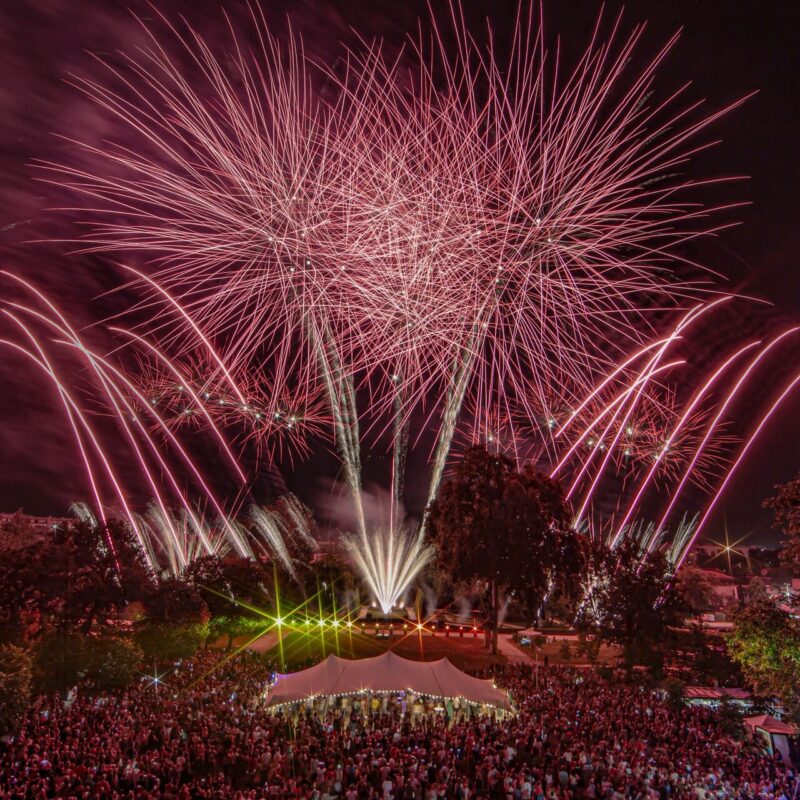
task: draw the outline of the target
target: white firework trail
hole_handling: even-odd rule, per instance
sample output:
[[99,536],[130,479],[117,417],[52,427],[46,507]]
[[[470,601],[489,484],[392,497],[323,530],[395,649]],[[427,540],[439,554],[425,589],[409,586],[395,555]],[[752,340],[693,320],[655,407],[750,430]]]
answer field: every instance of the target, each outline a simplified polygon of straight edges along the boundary
[[434,547],[425,544],[410,524],[376,530],[369,535],[345,536],[342,541],[343,545],[384,614],[389,613],[418,574],[430,561],[434,554]]

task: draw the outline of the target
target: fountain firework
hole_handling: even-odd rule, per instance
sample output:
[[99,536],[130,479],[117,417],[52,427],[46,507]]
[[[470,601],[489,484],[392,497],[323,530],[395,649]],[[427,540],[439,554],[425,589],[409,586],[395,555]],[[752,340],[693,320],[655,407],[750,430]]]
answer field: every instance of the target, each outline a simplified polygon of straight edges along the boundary
[[434,553],[433,548],[424,544],[413,526],[407,525],[399,528],[392,526],[387,529],[379,528],[372,532],[370,536],[345,536],[343,544],[383,612],[387,615],[396,606],[411,583],[430,561]]

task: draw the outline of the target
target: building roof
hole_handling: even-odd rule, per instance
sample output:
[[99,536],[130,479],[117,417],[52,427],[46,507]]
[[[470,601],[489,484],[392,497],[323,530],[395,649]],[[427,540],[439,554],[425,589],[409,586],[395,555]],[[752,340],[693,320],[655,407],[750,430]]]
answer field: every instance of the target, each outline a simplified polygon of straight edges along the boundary
[[700,567],[696,568],[711,582],[726,583],[735,583],[737,579],[716,567],[710,567]]
[[492,681],[475,678],[458,669],[446,658],[430,662],[421,662],[405,659],[389,651],[379,656],[356,660],[343,659],[333,655],[312,667],[303,671],[279,675],[267,693],[267,705],[274,706],[298,702],[320,696],[353,695],[365,692],[406,692],[444,698],[463,698],[472,703],[488,705],[506,710],[513,710],[507,693],[495,687]]
[[686,698],[694,699],[720,700],[725,696],[735,700],[748,700],[752,696],[750,692],[742,688],[722,687],[687,686],[684,693]]
[[797,735],[798,729],[796,726],[783,722],[769,715],[759,715],[752,717],[748,717],[743,720],[745,724],[754,729],[758,728],[772,734],[776,734]]

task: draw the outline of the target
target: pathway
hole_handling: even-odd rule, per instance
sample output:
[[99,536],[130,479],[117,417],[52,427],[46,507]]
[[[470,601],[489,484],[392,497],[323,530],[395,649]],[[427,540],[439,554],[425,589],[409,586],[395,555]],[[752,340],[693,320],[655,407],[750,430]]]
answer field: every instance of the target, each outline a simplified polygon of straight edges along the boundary
[[537,663],[534,658],[523,652],[512,643],[512,634],[503,634],[501,632],[498,636],[498,651],[505,656],[510,664],[528,664],[534,667]]

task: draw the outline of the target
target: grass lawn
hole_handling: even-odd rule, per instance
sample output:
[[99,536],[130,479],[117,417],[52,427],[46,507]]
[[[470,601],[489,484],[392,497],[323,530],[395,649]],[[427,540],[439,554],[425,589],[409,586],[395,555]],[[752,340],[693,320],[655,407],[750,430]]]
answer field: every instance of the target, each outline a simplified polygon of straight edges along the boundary
[[479,669],[494,663],[504,663],[505,657],[501,655],[492,658],[485,650],[483,637],[474,638],[470,635],[463,637],[425,634],[421,636],[415,631],[385,639],[377,637],[372,633],[365,634],[344,629],[337,631],[327,629],[323,632],[287,631],[280,642],[265,650],[266,654],[275,659],[279,664],[283,662],[288,669],[302,668],[311,662],[319,661],[332,653],[345,658],[362,658],[374,656],[390,650],[403,657],[415,660],[431,661],[446,657],[456,666],[463,669]]
[[[558,641],[547,643],[540,647],[526,646],[515,644],[518,649],[532,658],[538,658],[539,663],[543,663],[545,654],[548,658],[548,663],[552,665],[589,666],[589,662],[585,655],[579,652],[575,642],[571,641],[569,647],[570,653],[567,659],[563,650],[563,642]],[[601,645],[596,662],[596,666],[616,666],[621,650],[617,647]]]

